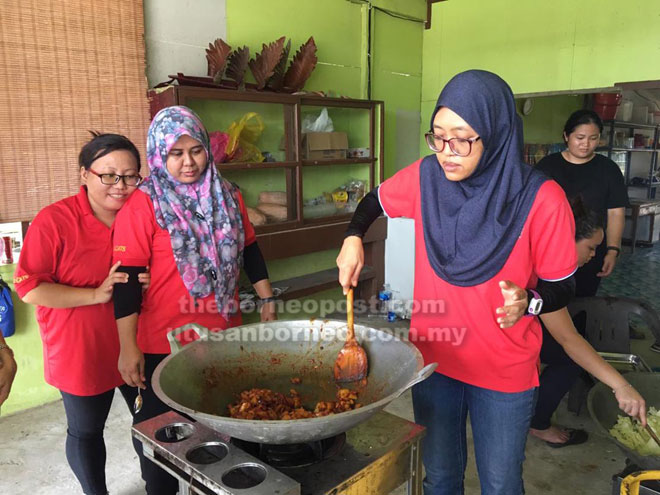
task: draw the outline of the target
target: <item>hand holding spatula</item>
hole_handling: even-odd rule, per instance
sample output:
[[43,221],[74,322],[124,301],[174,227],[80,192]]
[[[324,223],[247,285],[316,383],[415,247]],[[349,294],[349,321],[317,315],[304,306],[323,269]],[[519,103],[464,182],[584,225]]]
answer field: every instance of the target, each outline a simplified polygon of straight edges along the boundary
[[360,346],[355,338],[354,327],[353,302],[353,290],[351,287],[347,293],[347,336],[346,341],[343,347],[340,351],[334,365],[334,375],[335,381],[341,383],[359,381],[367,377],[368,363],[366,353],[364,349]]

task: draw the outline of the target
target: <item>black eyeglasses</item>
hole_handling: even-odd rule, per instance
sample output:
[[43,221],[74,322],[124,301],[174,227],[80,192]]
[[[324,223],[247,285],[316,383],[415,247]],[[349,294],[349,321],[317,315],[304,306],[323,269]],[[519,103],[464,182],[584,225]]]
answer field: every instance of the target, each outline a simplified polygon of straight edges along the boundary
[[457,138],[445,139],[436,135],[429,131],[425,136],[428,147],[434,152],[439,153],[443,151],[446,143],[448,144],[452,153],[458,156],[464,157],[470,155],[473,143],[479,140],[480,137],[465,139],[467,138]]
[[107,174],[100,174],[96,172],[90,168],[88,171],[100,178],[101,182],[105,185],[113,185],[118,184],[121,179],[125,185],[133,187],[138,186],[142,182],[143,178],[139,175],[129,175]]

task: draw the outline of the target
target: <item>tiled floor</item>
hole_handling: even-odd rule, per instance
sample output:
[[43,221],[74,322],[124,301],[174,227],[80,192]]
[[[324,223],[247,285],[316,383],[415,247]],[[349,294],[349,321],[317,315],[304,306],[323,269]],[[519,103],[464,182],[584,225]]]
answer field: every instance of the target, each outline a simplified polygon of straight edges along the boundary
[[660,312],[660,244],[653,248],[636,248],[635,253],[630,255],[630,247],[624,247],[624,251],[612,275],[602,280],[598,295],[622,296],[646,299]]

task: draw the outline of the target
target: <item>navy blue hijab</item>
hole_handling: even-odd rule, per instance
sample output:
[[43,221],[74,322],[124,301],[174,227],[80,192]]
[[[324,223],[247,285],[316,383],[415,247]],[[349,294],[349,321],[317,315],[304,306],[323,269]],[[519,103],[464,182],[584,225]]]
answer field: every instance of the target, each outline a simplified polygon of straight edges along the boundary
[[512,91],[505,81],[495,74],[479,70],[471,70],[459,74],[452,78],[441,92],[431,119],[431,130],[436,113],[442,107],[447,107],[468,123],[479,135],[483,143],[484,151],[473,174],[462,181],[452,182],[447,179],[435,155],[425,156],[420,167],[421,205],[424,236],[429,260],[434,271],[441,278],[455,286],[474,286],[492,279],[503,267],[520,235],[538,190],[547,178],[522,161],[522,123],[516,112]]

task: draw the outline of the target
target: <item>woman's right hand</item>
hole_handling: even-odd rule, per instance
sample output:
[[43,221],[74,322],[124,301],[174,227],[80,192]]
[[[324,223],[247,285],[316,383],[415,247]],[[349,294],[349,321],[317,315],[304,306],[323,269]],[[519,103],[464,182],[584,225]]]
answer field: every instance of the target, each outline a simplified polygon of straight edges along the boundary
[[121,375],[126,384],[133,387],[138,387],[146,390],[144,368],[145,370],[145,364],[144,355],[137,345],[133,345],[129,346],[121,346],[118,363],[118,368]]
[[639,419],[643,426],[647,425],[646,416],[646,404],[644,399],[632,385],[628,384],[615,389],[615,397],[618,403],[619,408],[631,417]]
[[359,236],[347,236],[344,240],[341,250],[337,258],[336,263],[339,269],[339,282],[342,287],[345,295],[351,287],[357,287],[360,273],[364,265],[364,250],[362,240]]
[[107,277],[100,286],[94,289],[94,298],[95,304],[103,304],[109,302],[112,298],[114,283],[126,283],[129,277],[127,273],[119,272],[118,274],[117,270],[121,264],[120,260],[111,267],[111,268]]

